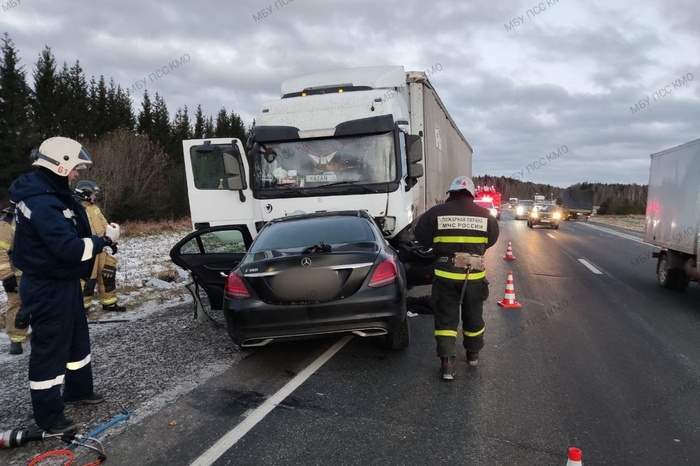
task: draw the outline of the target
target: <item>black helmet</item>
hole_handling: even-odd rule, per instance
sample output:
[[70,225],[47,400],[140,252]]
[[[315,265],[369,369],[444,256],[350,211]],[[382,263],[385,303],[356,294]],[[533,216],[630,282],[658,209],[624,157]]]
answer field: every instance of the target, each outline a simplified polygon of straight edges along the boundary
[[77,198],[87,201],[91,201],[91,195],[94,194],[97,196],[100,192],[100,188],[97,184],[92,181],[86,180],[82,180],[77,183],[74,189],[74,193]]

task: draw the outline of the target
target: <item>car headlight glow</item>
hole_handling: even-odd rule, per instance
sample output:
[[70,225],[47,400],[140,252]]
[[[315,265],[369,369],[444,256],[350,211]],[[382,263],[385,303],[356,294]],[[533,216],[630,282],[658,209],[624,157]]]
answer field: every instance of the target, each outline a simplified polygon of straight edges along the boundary
[[532,219],[533,218],[538,218],[538,213],[533,211],[530,215]]
[[522,215],[524,211],[522,206],[518,206],[516,210],[516,211],[518,215]]
[[560,212],[556,212],[553,214],[553,218],[556,219],[560,219],[561,217],[561,216]]

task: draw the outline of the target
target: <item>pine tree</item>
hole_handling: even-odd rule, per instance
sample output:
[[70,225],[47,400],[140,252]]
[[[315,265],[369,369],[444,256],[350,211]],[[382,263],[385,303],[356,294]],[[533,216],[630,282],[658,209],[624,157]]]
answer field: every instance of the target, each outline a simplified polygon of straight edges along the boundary
[[6,32],[1,40],[0,51],[0,167],[0,198],[4,201],[9,185],[20,174],[28,170],[31,162],[28,155],[33,145],[33,131],[31,122],[32,118],[30,104],[31,90],[27,84],[24,66],[19,65],[18,51]]
[[217,114],[216,119],[214,131],[214,137],[220,138],[227,137],[232,137],[231,132],[230,124],[228,116],[226,109],[222,107]]
[[56,72],[56,62],[50,48],[47,45],[37,60],[33,74],[34,82],[34,92],[31,101],[33,117],[38,140],[42,141],[47,138],[60,135],[58,120],[58,114],[61,103],[58,93],[58,76]]
[[137,122],[136,129],[138,133],[143,134],[150,135],[153,128],[153,109],[149,95],[147,89],[143,91],[144,93],[142,104],[142,108],[138,116]]
[[104,76],[100,76],[100,80],[96,83],[93,76],[90,87],[90,111],[91,127],[93,131],[93,137],[90,139],[97,139],[105,135],[115,129],[113,116],[108,113],[109,108],[108,103],[108,92]]
[[89,104],[88,85],[78,59],[70,69],[65,62],[57,80],[58,96],[60,100],[60,104],[57,114],[57,119],[59,123],[61,136],[67,137],[78,140],[88,137],[92,132],[89,120]]
[[195,139],[202,139],[204,136],[204,130],[205,120],[202,109],[200,103],[197,107],[195,114],[195,120],[192,137]]
[[151,131],[149,134],[150,139],[157,144],[164,150],[169,147],[170,139],[170,128],[169,113],[164,98],[157,93],[156,92],[154,101],[153,120],[153,126]]
[[214,126],[214,122],[212,116],[208,116],[210,117],[205,118],[203,128],[203,138],[213,138],[215,133]]
[[246,145],[247,134],[245,126],[240,116],[232,111],[229,117],[230,127],[230,136],[241,140],[244,146]]

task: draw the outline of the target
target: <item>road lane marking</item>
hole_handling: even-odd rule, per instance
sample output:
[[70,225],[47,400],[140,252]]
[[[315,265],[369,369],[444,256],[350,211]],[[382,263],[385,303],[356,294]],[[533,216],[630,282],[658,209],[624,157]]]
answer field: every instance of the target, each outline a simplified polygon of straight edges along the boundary
[[556,237],[550,233],[547,233],[548,236],[553,239],[556,239]]
[[253,411],[239,424],[225,435],[191,464],[191,466],[207,466],[211,465],[236,443],[249,431],[314,373],[344,346],[352,339],[352,335],[343,337],[316,360],[304,369],[277,392],[269,398],[260,406]]
[[603,273],[587,261],[584,259],[578,259],[581,263],[594,273],[597,274],[603,274]]
[[647,245],[648,243],[637,237],[620,232],[607,228],[594,225],[587,223],[583,223],[580,225],[584,225],[590,228],[598,230],[607,233],[611,234],[640,243]]

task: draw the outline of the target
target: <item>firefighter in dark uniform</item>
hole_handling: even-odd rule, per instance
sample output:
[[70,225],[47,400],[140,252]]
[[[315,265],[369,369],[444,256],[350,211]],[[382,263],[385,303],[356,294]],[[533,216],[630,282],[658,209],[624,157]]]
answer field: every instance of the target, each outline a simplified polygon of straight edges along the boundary
[[486,208],[476,205],[473,201],[474,184],[470,178],[461,175],[453,181],[448,192],[449,196],[445,203],[434,206],[420,217],[414,229],[415,238],[424,246],[432,248],[437,258],[432,288],[437,354],[441,361],[441,377],[445,380],[453,380],[455,372],[454,365],[461,308],[463,336],[463,345],[466,350],[467,361],[471,365],[477,365],[480,351],[484,345],[483,302],[488,298],[488,285],[483,259],[486,250],[495,244],[500,233],[497,221]]
[[[44,141],[38,150],[31,151],[36,170],[15,180],[10,187],[10,197],[16,204],[16,229],[11,260],[23,272],[20,293],[22,308],[29,315],[32,329],[29,369],[29,382],[34,419],[39,428],[50,433],[74,432],[78,426],[64,415],[65,403],[97,403],[104,401],[104,397],[94,392],[88,326],[84,310],[80,280],[90,276],[95,256],[107,246],[116,242],[119,236],[119,225],[109,225],[103,238],[93,235],[84,209],[73,196],[70,185],[78,176],[77,170],[92,164],[88,152],[76,141],[61,137],[54,137]],[[61,385],[65,382],[62,396]]]

